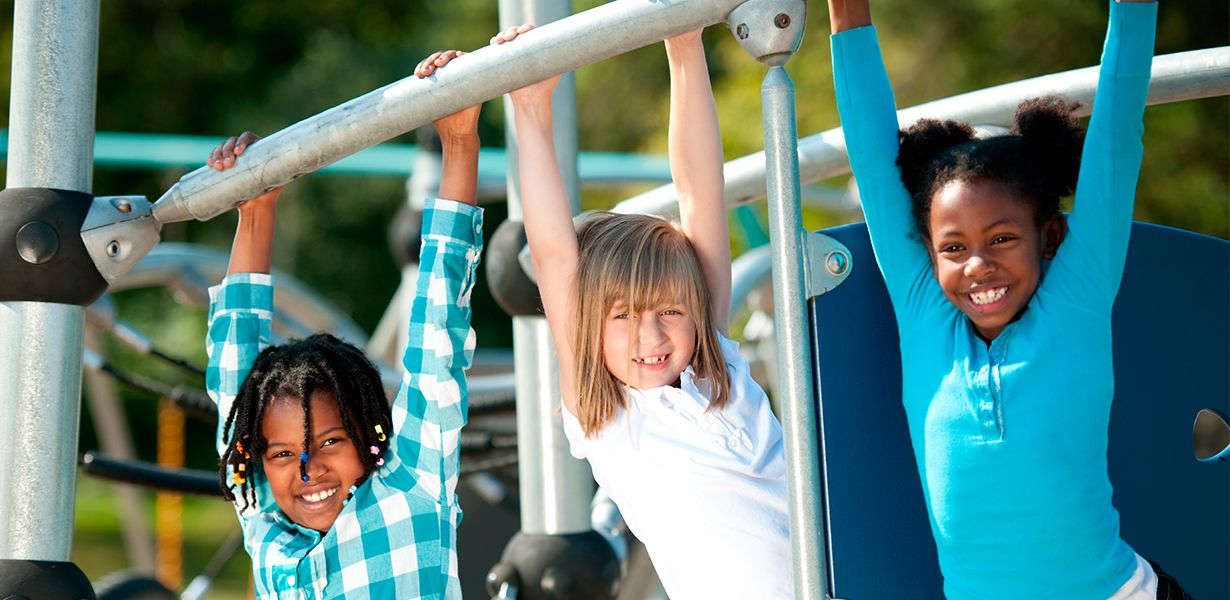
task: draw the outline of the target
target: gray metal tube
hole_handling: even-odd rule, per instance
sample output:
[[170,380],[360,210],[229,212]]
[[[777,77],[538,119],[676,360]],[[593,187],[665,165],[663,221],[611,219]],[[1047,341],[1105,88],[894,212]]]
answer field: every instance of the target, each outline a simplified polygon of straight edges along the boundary
[[[926,103],[898,111],[898,121],[904,127],[923,117],[958,120],[980,125],[1008,125],[1017,105],[1025,99],[1052,94],[1063,95],[1082,104],[1078,114],[1088,115],[1096,89],[1097,67],[1089,67],[1001,85]],[[1154,58],[1148,100],[1149,105],[1210,97],[1230,95],[1230,46],[1158,56]],[[848,173],[849,168],[841,129],[835,128],[799,140],[798,154],[801,182],[808,183]],[[724,170],[726,202],[732,204],[758,199],[765,195],[765,153],[759,152],[727,162]],[[615,207],[614,211],[628,213],[667,214],[676,209],[677,197],[673,185],[668,184],[625,200]]]
[[[592,477],[587,463],[570,456],[561,421],[558,365],[549,329],[544,317],[513,317],[516,385],[521,530],[526,533],[547,534],[577,533],[591,530],[590,503],[593,494]],[[572,73],[565,73],[553,94],[554,138],[558,165],[575,214],[579,199],[579,178],[577,172],[577,151],[575,81]],[[504,28],[523,23],[542,25],[567,18],[571,11],[570,0],[500,0],[500,27]],[[506,143],[509,169],[508,188],[509,219],[523,218],[517,173],[516,135],[511,101],[506,97],[504,103],[507,127]]]
[[533,42],[481,48],[457,60],[427,80],[411,76],[378,89],[277,132],[246,150],[243,163],[223,173],[203,167],[187,175],[158,199],[153,216],[162,224],[189,219],[207,220],[232,208],[235,204],[273,186],[281,185],[366,147],[391,138],[437,118],[553,75],[558,74],[656,42],[666,37],[716,23],[744,0],[616,0],[541,27],[533,36]]
[[766,174],[773,267],[776,345],[776,373],[787,462],[787,479],[793,554],[793,571],[796,599],[819,599],[827,597],[827,568],[822,501],[817,482],[821,481],[817,426],[816,389],[814,382],[803,263],[804,243],[800,204],[800,187],[796,148],[797,142],[793,85],[784,68],[772,65],[766,74],[762,88],[762,109],[768,170]]
[[[68,561],[72,537],[84,322],[84,309],[79,306],[31,302],[0,303],[0,440],[0,542],[0,558]],[[9,151],[6,187],[49,187],[87,192],[91,191],[99,6],[96,0],[17,0],[14,8]]]

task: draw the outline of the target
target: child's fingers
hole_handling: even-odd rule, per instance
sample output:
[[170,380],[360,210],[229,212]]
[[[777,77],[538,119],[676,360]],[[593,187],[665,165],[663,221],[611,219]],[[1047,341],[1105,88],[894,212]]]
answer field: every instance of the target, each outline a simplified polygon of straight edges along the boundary
[[234,165],[234,150],[237,139],[236,137],[231,137],[223,144],[221,152],[222,163],[226,169]]
[[491,39],[491,44],[499,44],[510,41],[518,36],[534,28],[535,26],[531,24],[524,24],[522,25],[514,26],[507,28],[499,33]]
[[433,62],[436,68],[442,67],[448,64],[453,59],[460,55],[459,50],[448,50],[439,53],[439,55]]
[[244,131],[237,139],[234,149],[234,155],[237,156],[242,155],[243,153],[250,144],[260,139],[255,133]]
[[428,77],[435,69],[434,63],[441,53],[438,51],[433,53],[421,61],[416,67],[415,72],[418,77]]

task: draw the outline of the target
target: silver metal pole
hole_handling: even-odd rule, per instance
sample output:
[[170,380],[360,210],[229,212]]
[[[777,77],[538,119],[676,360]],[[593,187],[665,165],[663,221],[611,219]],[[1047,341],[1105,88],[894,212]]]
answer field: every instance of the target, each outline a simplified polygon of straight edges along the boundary
[[533,42],[481,48],[459,59],[426,80],[410,76],[318,114],[263,139],[245,152],[245,163],[221,173],[204,167],[187,175],[161,197],[155,207],[155,218],[162,224],[194,218],[205,221],[228,210],[237,203],[271,187],[284,184],[368,146],[379,143],[439,117],[492,98],[541,79],[633,50],[673,35],[716,23],[744,0],[616,0],[543,26],[533,36]]
[[[83,340],[84,311],[81,306],[32,302],[8,302],[0,305],[0,445],[0,559],[68,561],[72,537]],[[9,149],[6,187],[43,187],[85,192],[91,191],[99,4],[94,0],[17,0],[14,10]]]
[[797,599],[827,598],[827,563],[825,555],[824,526],[821,509],[819,449],[816,407],[817,392],[814,382],[803,263],[804,237],[801,218],[794,96],[794,87],[783,66],[770,66],[762,87],[762,111],[768,171],[766,175],[771,243],[777,350],[776,372],[787,460],[787,472],[795,595]]
[[[923,117],[960,120],[978,125],[1008,125],[1018,103],[1026,99],[1051,94],[1063,95],[1082,104],[1077,114],[1088,115],[1096,89],[1097,70],[1095,66],[1010,83],[926,103],[898,111],[898,121],[904,127]],[[1154,58],[1148,100],[1150,105],[1230,95],[1230,46],[1158,56]],[[849,173],[843,136],[839,127],[803,138],[799,141],[798,154],[801,182],[809,183]],[[726,203],[733,204],[758,199],[765,195],[765,153],[759,152],[726,162],[724,171]],[[620,202],[613,210],[626,213],[667,214],[676,209],[677,197],[673,185],[668,184]]]
[[[562,534],[583,532],[591,530],[590,503],[593,494],[592,476],[588,464],[570,456],[560,417],[559,376],[554,347],[545,318],[520,316],[513,318],[516,382],[521,531],[534,534]],[[575,80],[572,73],[565,73],[553,94],[554,139],[558,164],[575,214],[579,201],[579,178],[577,172],[577,150]],[[524,23],[542,25],[568,17],[571,11],[570,0],[500,0],[500,28]],[[521,220],[523,216],[517,173],[516,135],[511,100],[505,99],[509,219]]]

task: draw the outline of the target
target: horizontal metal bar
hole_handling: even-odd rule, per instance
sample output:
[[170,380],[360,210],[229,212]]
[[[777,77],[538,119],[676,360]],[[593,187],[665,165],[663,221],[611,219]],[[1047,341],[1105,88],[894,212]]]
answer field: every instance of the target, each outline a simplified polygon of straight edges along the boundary
[[[1082,104],[1078,114],[1088,115],[1095,92],[1098,67],[1094,66],[1005,84],[926,103],[898,111],[898,121],[904,128],[920,118],[955,119],[978,125],[1008,125],[1018,104],[1025,99],[1054,94],[1062,95]],[[1153,105],[1203,98],[1230,95],[1230,46],[1158,56],[1154,58],[1148,104]],[[805,184],[848,173],[849,169],[842,130],[838,127],[799,140],[800,177]],[[728,161],[725,166],[725,201],[731,205],[763,198],[765,194],[765,159],[763,151]],[[668,215],[676,210],[677,195],[673,185],[668,184],[620,202],[613,210],[617,212]]]
[[272,187],[282,185],[344,157],[456,111],[548,77],[627,52],[671,36],[719,22],[743,0],[616,0],[542,26],[516,42],[481,48],[454,61],[428,78],[411,76],[368,93],[270,135],[249,148],[239,165],[221,173],[204,167],[185,176],[161,197],[154,207],[154,216],[160,224],[190,219],[207,220],[230,209],[234,205]]
[[193,469],[170,468],[149,462],[111,458],[96,452],[86,452],[80,460],[83,472],[99,478],[138,485],[164,491],[212,496],[221,496],[222,492],[217,474],[213,472]]

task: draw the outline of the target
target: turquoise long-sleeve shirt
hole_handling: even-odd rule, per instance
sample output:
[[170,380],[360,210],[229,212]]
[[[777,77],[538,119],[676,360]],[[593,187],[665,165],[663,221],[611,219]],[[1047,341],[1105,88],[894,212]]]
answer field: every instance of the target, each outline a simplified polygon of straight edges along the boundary
[[1142,154],[1142,116],[1149,81],[1157,3],[1112,3],[1093,114],[1087,132],[1068,233],[1022,316],[987,346],[961,311],[944,297],[911,214],[911,200],[895,163],[899,145],[894,101],[873,27],[856,28],[832,36],[835,88],[850,160],[856,178],[874,250],[897,317],[902,363],[903,403],[949,599],[1108,598],[1131,577],[1136,564],[1133,550],[1121,539],[1107,468],[1108,427],[1113,390],[1111,314],[1127,251],[1136,181]]

